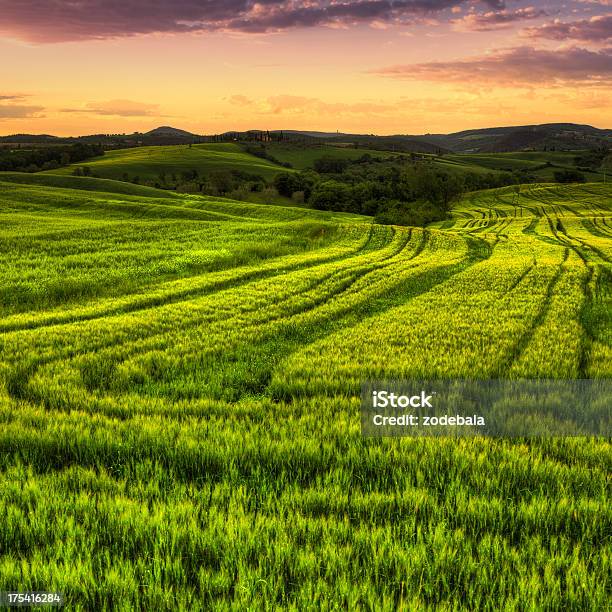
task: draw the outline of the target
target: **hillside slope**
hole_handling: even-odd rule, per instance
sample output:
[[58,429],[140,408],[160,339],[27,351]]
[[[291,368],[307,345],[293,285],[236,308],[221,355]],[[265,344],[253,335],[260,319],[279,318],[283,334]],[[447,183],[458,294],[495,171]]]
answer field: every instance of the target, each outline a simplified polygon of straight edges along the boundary
[[233,171],[259,175],[267,179],[287,170],[268,161],[245,153],[237,144],[223,143],[142,147],[107,151],[103,157],[89,160],[84,162],[49,172],[56,174],[71,174],[75,167],[88,166],[92,173],[102,178],[120,180],[126,176],[131,180],[136,177],[142,180],[159,180],[160,176],[174,174],[179,176],[182,172],[196,170],[200,175],[214,172]]
[[166,198],[4,181],[0,179],[0,521],[9,552],[1,556],[0,581],[65,592],[68,609],[202,610],[207,609],[515,609],[604,610],[608,601],[609,469],[612,447],[608,438],[504,439],[363,438],[360,431],[360,387],[363,380],[437,378],[612,378],[612,185],[524,185],[470,194],[447,221],[426,229],[373,225],[368,218],[183,195]]
[[553,149],[560,150],[577,150],[612,146],[612,130],[603,130],[587,125],[582,125],[570,123],[555,123],[549,124],[487,128],[483,129],[467,130],[446,135],[439,135],[438,142],[456,152],[514,152],[528,149],[537,150]]

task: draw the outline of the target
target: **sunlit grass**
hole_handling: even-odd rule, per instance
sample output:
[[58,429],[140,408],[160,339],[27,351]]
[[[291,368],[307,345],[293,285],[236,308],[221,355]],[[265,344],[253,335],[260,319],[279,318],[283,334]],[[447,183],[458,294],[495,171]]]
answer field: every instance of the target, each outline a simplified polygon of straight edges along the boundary
[[2,589],[63,591],[71,609],[207,610],[212,609],[531,609],[604,610],[609,596],[609,468],[612,455],[609,440],[363,439],[359,427],[359,385],[367,377],[514,377],[591,378],[612,376],[611,293],[612,189],[603,185],[511,187],[469,194],[449,220],[427,229],[372,225],[367,218],[193,196],[161,196],[70,177],[71,184],[0,182],[0,568]]

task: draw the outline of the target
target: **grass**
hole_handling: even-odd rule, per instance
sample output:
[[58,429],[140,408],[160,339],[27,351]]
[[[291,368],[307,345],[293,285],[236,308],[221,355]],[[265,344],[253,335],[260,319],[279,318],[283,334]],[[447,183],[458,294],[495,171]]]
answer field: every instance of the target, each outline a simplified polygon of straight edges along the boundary
[[163,146],[151,146],[107,151],[103,157],[93,159],[49,172],[53,174],[71,174],[76,167],[89,166],[93,174],[102,178],[120,180],[126,173],[131,180],[136,175],[142,180],[157,181],[163,173],[169,179],[173,174],[180,177],[180,173],[186,170],[197,170],[200,175],[221,171],[238,171],[263,176],[266,180],[287,169],[244,152],[239,145],[228,143],[213,143],[208,144]]
[[[435,156],[428,154],[419,154],[419,156],[432,159],[436,167],[450,172],[483,174],[524,170],[530,172],[539,181],[551,183],[554,179],[554,172],[563,169],[575,169],[574,160],[578,152],[547,151],[545,152],[528,151],[512,153],[494,153],[446,154],[442,156]],[[354,160],[367,153],[378,158],[399,156],[411,157],[408,153],[369,150],[349,147],[336,147],[328,145],[311,146],[302,146],[285,143],[270,143],[265,146],[274,157],[280,161],[291,163],[293,167],[299,170],[313,167],[316,160],[327,156],[336,158]],[[602,172],[584,172],[587,182],[597,182],[603,179]]]
[[367,154],[377,158],[386,158],[398,155],[392,152],[371,150],[359,148],[341,147],[326,145],[297,145],[286,143],[266,143],[266,149],[278,160],[282,162],[289,162],[296,170],[302,170],[313,167],[316,160],[325,157],[331,157],[337,159],[345,159],[352,160],[357,159]]
[[[577,170],[573,162],[577,152],[557,152],[553,151],[543,152],[527,152],[479,154],[457,154],[445,155],[439,163],[454,164],[471,169],[477,167],[486,171],[503,171],[508,172],[524,170],[535,176],[540,182],[552,182],[556,171],[567,169]],[[588,171],[583,173],[588,182],[597,182],[603,180],[603,174],[599,172],[592,172]]]
[[612,376],[611,290],[612,186],[538,184],[479,192],[467,196],[449,220],[426,229],[371,225],[369,218],[195,196],[150,197],[151,191],[122,193],[117,182],[67,177],[70,181],[4,175],[0,180],[0,579],[4,589],[63,591],[71,610],[347,609],[602,610],[609,604],[610,440],[575,438],[539,439],[363,439],[359,427],[359,386],[364,377],[499,377],[608,378]]
[[48,187],[54,187],[97,192],[118,194],[132,196],[141,196],[151,198],[171,198],[176,197],[174,192],[125,182],[117,180],[88,177],[79,177],[68,174],[60,174],[37,173],[30,174],[15,172],[0,172],[0,181],[6,183],[15,183],[25,185]]
[[[141,147],[108,151],[103,157],[42,173],[37,176],[71,175],[77,167],[88,166],[96,177],[104,179],[123,180],[138,177],[140,181],[161,182],[173,182],[172,176],[179,179],[182,171],[196,169],[200,176],[220,171],[238,171],[261,176],[268,181],[281,172],[293,171],[247,153],[240,145],[231,143],[213,143],[208,144]],[[523,170],[528,171],[539,180],[545,182],[554,181],[554,172],[563,169],[576,169],[573,162],[577,152],[556,152],[552,151],[484,154],[449,154],[439,157],[427,155],[439,169],[453,172],[482,174]],[[296,171],[314,167],[315,160],[325,157],[354,160],[367,153],[376,158],[391,158],[399,155],[409,158],[411,154],[346,147],[339,147],[322,144],[317,146],[309,145],[304,146],[287,143],[266,143],[266,150],[280,162],[289,162]],[[584,172],[587,182],[602,181],[603,175],[598,172]]]

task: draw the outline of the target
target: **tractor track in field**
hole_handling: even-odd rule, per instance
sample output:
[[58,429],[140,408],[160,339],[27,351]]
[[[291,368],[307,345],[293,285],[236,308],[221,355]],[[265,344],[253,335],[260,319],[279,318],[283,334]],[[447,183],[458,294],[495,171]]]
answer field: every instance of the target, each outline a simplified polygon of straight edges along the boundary
[[550,309],[550,305],[555,289],[563,274],[565,264],[569,256],[570,250],[565,247],[563,258],[554,275],[548,283],[543,302],[532,322],[528,330],[523,333],[506,359],[502,360],[497,366],[494,378],[506,378],[508,372],[514,363],[518,361],[534,337],[538,329],[543,323]]
[[[301,307],[289,311],[278,317],[267,318],[266,323],[289,318],[306,311],[315,309],[322,304],[336,297],[350,288],[360,278],[366,275],[383,269],[396,263],[388,260],[399,257],[409,243],[412,232],[406,232],[406,238],[399,243],[388,256],[374,261],[359,262],[356,266],[340,269],[331,270],[322,278],[313,279],[308,285],[296,293],[292,292],[286,296],[285,301],[307,293],[317,286],[336,280],[340,281],[339,286],[334,293],[322,295],[319,299],[311,300],[307,309]],[[78,349],[72,349],[48,359],[42,359],[28,365],[9,375],[7,385],[9,395],[17,399],[24,399],[24,394],[28,381],[39,368],[61,360],[72,359],[89,354],[95,354],[108,350],[110,346],[116,346],[115,341],[111,339],[84,353]],[[156,341],[155,338],[160,338],[166,334],[167,330],[163,329],[143,337],[130,348],[126,348],[122,355],[123,360],[144,349],[153,350],[164,346],[164,341]],[[422,238],[415,250],[405,261],[409,261],[419,256],[426,245],[428,233],[423,232]],[[190,329],[202,324],[201,320],[193,320],[190,325],[183,324],[183,330]],[[387,248],[392,242],[397,230],[392,230],[390,240],[374,252]],[[351,259],[364,256],[358,253],[352,257],[342,258],[338,261]],[[251,327],[258,327],[259,323],[254,322]],[[231,290],[238,287],[232,285],[227,289]],[[318,265],[326,265],[331,262],[327,261]],[[386,261],[385,265],[376,265]],[[294,271],[302,271],[303,268]]]
[[528,265],[524,271],[516,278],[507,290],[506,290],[496,298],[496,301],[501,301],[507,298],[525,279],[536,267],[537,263],[533,262],[532,264]]
[[564,244],[569,248],[578,256],[586,270],[586,275],[582,283],[582,293],[584,297],[578,316],[578,320],[583,331],[584,335],[580,347],[580,353],[578,361],[578,370],[580,378],[587,378],[586,374],[588,366],[588,356],[590,347],[595,340],[595,337],[588,324],[589,317],[586,315],[591,311],[596,288],[592,286],[595,272],[595,267],[588,259],[579,247],[573,244],[572,240],[579,242],[583,248],[592,248],[585,242],[569,235],[560,218],[558,218],[555,225],[551,218],[547,217],[550,228],[553,233],[560,243]]
[[[358,248],[351,244],[348,251],[308,262],[298,261],[268,269],[227,269],[238,274],[234,277],[217,279],[203,287],[179,289],[163,295],[129,294],[125,299],[133,302],[71,317],[70,313],[50,314],[39,320],[0,324],[0,348],[3,334],[98,320],[125,314],[133,314],[217,294],[254,285],[253,300],[245,309],[225,309],[226,319],[214,311],[215,301],[202,305],[201,311],[184,311],[184,321],[178,315],[175,322],[185,334],[198,326],[210,326],[210,337],[220,337],[223,324],[240,321],[240,329],[232,337],[238,346],[251,337],[264,346],[268,339],[287,336],[286,349],[280,358],[284,359],[360,317],[364,320],[375,317],[425,294],[454,276],[487,259],[501,239],[510,239],[504,231],[516,223],[518,210],[532,212],[534,217],[521,231],[537,240],[563,248],[563,258],[556,270],[549,268],[537,294],[542,301],[529,310],[535,314],[506,358],[502,357],[498,369],[499,375],[504,375],[521,358],[547,318],[558,285],[568,268],[569,255],[574,252],[586,269],[583,285],[584,298],[579,319],[586,335],[581,349],[579,371],[582,376],[587,370],[588,345],[595,339],[586,325],[587,315],[593,298],[594,256],[607,263],[611,260],[600,250],[583,239],[569,235],[560,218],[553,219],[552,215],[573,215],[590,234],[607,238],[608,219],[601,218],[601,229],[596,221],[566,205],[555,204],[555,189],[529,190],[521,196],[534,202],[533,206],[519,205],[514,198],[509,204],[499,197],[504,206],[514,206],[514,216],[491,207],[463,214],[462,231],[452,232],[468,244],[467,253],[434,267],[431,260],[410,267],[402,265],[418,258],[427,248],[433,230],[424,229],[418,238],[416,230],[388,227],[374,239],[375,225],[370,225],[367,238]],[[84,348],[59,347],[60,354],[34,362],[18,363],[6,378],[8,394],[14,399],[28,399],[44,405],[44,397],[32,398],[27,384],[39,369],[62,360],[77,370],[82,367],[77,358],[102,356],[106,350],[114,368],[134,355],[168,347],[167,335],[171,327],[161,319],[149,327],[136,318],[126,326],[126,336],[107,340],[100,337],[101,345]],[[279,289],[280,298],[269,308],[261,299],[267,287],[276,287],[281,276],[288,274],[287,283],[291,283],[291,273],[313,273],[318,267],[320,276],[308,281],[304,276],[292,276],[297,287]],[[537,266],[536,257],[531,265],[525,260],[525,268],[495,300],[507,299]],[[83,378],[83,387],[91,392],[109,390],[103,384],[90,384]],[[552,234],[535,232],[539,222],[545,218]],[[176,282],[208,276],[208,272],[180,279]],[[136,340],[128,338],[132,324]],[[328,310],[320,307],[334,302]],[[314,293],[317,288],[323,289],[323,294]],[[244,315],[256,313],[250,320]],[[385,287],[385,277],[392,280]]]
[[584,217],[580,219],[581,226],[591,235],[596,238],[602,238],[608,240],[612,240],[612,230],[603,223],[603,219],[596,217],[592,217],[588,218]]
[[[490,256],[490,248],[484,257],[474,243],[462,261],[434,270],[428,270],[422,274],[416,273],[404,278],[399,278],[391,287],[387,287],[383,296],[373,301],[365,296],[357,304],[351,303],[317,321],[318,332],[312,341],[325,335],[328,331],[336,328],[339,322],[347,316],[353,317],[360,312],[368,316],[376,316],[388,309],[401,304],[428,291],[433,287],[481,260]],[[301,305],[276,317],[266,318],[266,325],[271,324],[270,332],[261,335],[260,340],[276,336],[279,331],[278,325],[285,321],[289,322],[292,318],[310,312],[314,314],[319,306],[337,298],[351,287],[359,279],[400,262],[390,262],[373,268],[364,265],[365,269],[353,274],[354,270],[335,271],[329,278],[343,274],[347,275],[345,282],[341,282],[333,293],[309,302],[306,309]],[[28,381],[39,368],[54,362],[84,356],[80,350],[72,350],[53,358],[29,365],[28,369],[17,371],[8,386],[9,395],[17,399],[24,399],[45,404],[47,400],[43,397],[33,397],[27,387]],[[166,341],[163,337],[168,330],[162,330],[146,337],[120,351],[119,360],[114,363],[113,370],[120,363],[141,352],[158,350],[166,346]],[[426,241],[424,236],[420,244],[406,261],[417,258],[423,250]],[[101,353],[112,348],[108,343],[86,353],[91,355]],[[104,387],[85,385],[89,392],[104,391]],[[260,328],[260,324],[255,322],[247,327],[255,331]],[[395,258],[403,251],[401,247]],[[292,293],[287,299],[296,296]]]
[[[73,315],[66,313],[51,314],[44,316],[39,320],[10,323],[0,323],[0,334],[22,331],[96,320],[111,316],[133,313],[170,304],[177,304],[221,291],[267,278],[272,278],[282,273],[297,271],[346,260],[361,256],[369,251],[368,247],[372,241],[374,225],[371,225],[368,235],[364,243],[356,249],[347,252],[342,254],[305,263],[298,261],[292,264],[282,265],[282,257],[278,260],[279,267],[268,269],[251,269],[233,277],[221,279],[204,287],[182,289],[161,296],[149,297],[145,294],[139,293],[124,297],[135,301],[124,305],[105,308],[94,312]],[[182,278],[171,282],[180,282],[189,279],[196,279],[210,275],[210,271],[194,276]],[[371,251],[375,252],[388,247],[392,240]],[[223,274],[227,271],[221,271],[216,274]],[[295,257],[294,253],[288,257]],[[273,263],[273,259],[266,263]],[[115,297],[110,301],[116,301]]]
[[612,228],[606,225],[603,219],[598,217],[593,217],[589,219],[583,219],[582,222],[583,227],[589,231],[592,235],[596,237],[600,237],[606,239],[612,239]]
[[[455,276],[466,271],[473,266],[487,260],[492,254],[494,248],[483,240],[465,237],[470,249],[467,255],[460,261],[408,277],[399,281],[383,295],[374,301],[363,300],[359,306],[354,305],[340,313],[340,318],[329,319],[325,326],[320,327],[320,332],[307,341],[301,343],[298,350],[302,351],[308,346],[341,329],[339,325],[346,316],[353,317],[363,315],[359,323],[378,317],[391,310],[402,306],[426,294],[436,287],[448,281]],[[295,398],[289,395],[281,397],[273,397],[274,402],[282,400],[289,403],[293,402]],[[291,351],[286,354],[285,359],[289,357],[297,351]],[[270,381],[274,373],[270,372]]]
[[[598,249],[594,247],[584,240],[579,238],[570,236],[567,232],[561,221],[557,219],[557,226],[562,235],[561,237],[557,231],[555,234],[560,240],[564,240],[569,247],[574,251],[581,260],[587,271],[587,275],[583,283],[583,289],[584,301],[580,309],[579,316],[579,320],[584,333],[584,338],[581,343],[581,347],[579,361],[579,377],[583,378],[587,378],[588,362],[588,357],[591,347],[596,340],[595,335],[590,327],[589,323],[590,319],[589,314],[592,310],[595,297],[598,290],[599,281],[595,278],[595,267],[599,265],[590,262],[580,248],[572,244],[572,239],[580,244],[583,249],[594,253],[607,264],[610,260]],[[586,220],[582,220],[583,228]]]

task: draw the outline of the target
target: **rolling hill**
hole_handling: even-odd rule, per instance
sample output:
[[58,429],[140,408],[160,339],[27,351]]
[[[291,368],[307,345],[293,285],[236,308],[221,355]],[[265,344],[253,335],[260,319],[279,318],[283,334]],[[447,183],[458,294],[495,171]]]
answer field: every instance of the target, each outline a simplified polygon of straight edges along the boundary
[[493,152],[514,152],[528,150],[580,150],[605,146],[612,147],[612,130],[595,128],[591,126],[568,123],[502,127],[469,130],[443,135],[427,135],[419,137],[438,144],[454,152],[478,152],[482,153]]
[[[524,171],[537,180],[543,182],[554,182],[554,172],[561,170],[576,170],[575,158],[577,152],[551,151],[522,151],[524,152],[451,154],[436,158],[435,164],[447,170],[486,172],[505,172]],[[599,171],[583,169],[582,173],[587,182],[597,182],[603,180],[603,174]]]
[[[485,153],[516,152],[526,150],[577,150],[612,147],[612,130],[571,123],[553,123],[549,124],[499,127],[467,130],[448,134],[397,135],[351,134],[347,133],[289,130],[272,130],[268,133],[281,137],[286,142],[300,142],[336,145],[352,144],[364,148],[399,152],[442,153]],[[161,126],[145,133],[123,134],[103,134],[65,138],[46,135],[33,135],[23,134],[8,136],[0,136],[0,143],[69,144],[81,141],[101,143],[111,147],[183,144],[241,140],[257,140],[265,131],[255,130],[240,132],[231,131],[220,135],[199,135],[170,126]]]
[[[426,229],[375,225],[366,217],[163,192],[104,179],[12,173],[0,176],[0,512],[2,541],[11,545],[0,569],[2,580],[65,593],[68,610],[464,609],[603,610],[608,606],[609,467],[610,437],[508,438],[365,438],[360,431],[360,394],[362,381],[430,378],[611,378],[612,370],[611,310],[612,185],[523,185],[468,194],[447,220]],[[564,426],[571,426],[571,411],[563,404]]]
[[447,134],[403,135],[380,136],[374,135],[289,131],[284,133],[294,137],[301,137],[316,141],[323,141],[330,144],[350,142],[366,148],[400,151],[410,151],[427,153],[512,152],[527,150],[580,150],[605,146],[612,147],[612,130],[594,128],[592,126],[567,123],[501,127],[468,130]]
[[177,137],[181,137],[187,139],[200,138],[196,135],[187,131],[169,126],[161,126],[145,133],[144,132],[144,136],[158,136]]
[[[442,170],[458,173],[474,173],[479,174],[524,171],[537,181],[548,182],[554,181],[554,173],[559,170],[576,170],[575,160],[577,152],[561,151],[545,151],[539,152],[525,151],[510,153],[480,153],[457,154],[451,153],[440,155],[419,154],[417,159],[428,160],[436,167]],[[325,157],[329,157],[341,159],[356,160],[367,154],[379,159],[394,159],[400,156],[411,160],[411,154],[401,151],[376,150],[372,149],[335,146],[321,142],[320,144],[314,143],[267,143],[266,148],[278,161],[290,163],[295,169],[300,170],[313,167],[316,160]],[[602,171],[582,169],[587,182],[599,181],[603,179]]]
[[259,175],[269,180],[277,174],[288,170],[271,162],[246,153],[237,144],[227,143],[211,143],[206,144],[140,147],[107,151],[103,157],[91,159],[86,162],[50,171],[54,174],[71,174],[76,167],[88,166],[97,177],[121,180],[127,176],[129,181],[136,177],[142,180],[158,180],[161,175],[179,175],[184,171],[196,170],[200,175],[213,172],[232,171]]

